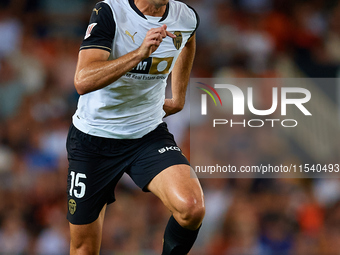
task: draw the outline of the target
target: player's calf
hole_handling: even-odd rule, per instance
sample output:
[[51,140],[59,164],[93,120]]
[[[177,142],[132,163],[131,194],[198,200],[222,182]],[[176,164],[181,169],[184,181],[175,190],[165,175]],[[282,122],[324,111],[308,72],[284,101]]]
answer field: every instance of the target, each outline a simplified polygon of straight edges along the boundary
[[163,247],[162,255],[186,255],[191,249],[193,245],[196,240],[200,227],[200,225],[197,229],[193,230],[182,227],[175,219],[173,216],[171,216],[168,223],[164,234]]
[[203,196],[198,198],[193,199],[189,199],[186,201],[181,201],[178,211],[173,212],[173,216],[171,216],[167,225],[164,235],[164,239],[163,250],[162,255],[184,255],[188,253],[196,240],[205,212]]

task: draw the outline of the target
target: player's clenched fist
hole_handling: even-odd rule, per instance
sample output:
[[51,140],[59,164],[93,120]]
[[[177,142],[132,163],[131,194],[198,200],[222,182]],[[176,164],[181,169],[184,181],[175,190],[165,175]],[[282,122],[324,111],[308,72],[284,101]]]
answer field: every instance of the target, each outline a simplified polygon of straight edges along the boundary
[[165,25],[160,26],[162,27],[154,28],[150,29],[147,33],[142,44],[139,48],[139,52],[143,59],[147,58],[155,51],[156,51],[159,46],[165,37],[168,36],[172,38],[176,38],[176,36],[165,29],[167,29],[167,26]]

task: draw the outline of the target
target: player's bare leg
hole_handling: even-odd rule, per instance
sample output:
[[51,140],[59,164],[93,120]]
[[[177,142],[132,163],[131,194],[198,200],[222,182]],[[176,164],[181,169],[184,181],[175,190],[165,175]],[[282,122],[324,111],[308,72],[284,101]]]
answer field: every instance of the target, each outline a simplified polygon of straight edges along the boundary
[[76,225],[69,223],[70,227],[71,242],[70,243],[70,255],[99,255],[102,236],[102,232],[104,217],[106,208],[106,204],[101,211],[99,216],[97,220],[89,224],[81,225]]
[[166,169],[160,173],[151,181],[147,187],[148,189],[161,199],[164,204],[173,214],[169,221],[165,234],[163,252],[164,255],[173,254],[180,255],[185,254],[189,251],[195,240],[200,226],[202,222],[205,212],[204,199],[202,189],[197,178],[190,177],[190,173],[194,174],[192,169],[187,165],[175,165]]

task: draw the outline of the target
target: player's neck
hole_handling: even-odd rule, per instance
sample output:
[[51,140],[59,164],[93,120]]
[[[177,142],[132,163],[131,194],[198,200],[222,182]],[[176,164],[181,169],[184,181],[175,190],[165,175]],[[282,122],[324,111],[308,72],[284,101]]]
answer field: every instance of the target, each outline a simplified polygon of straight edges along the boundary
[[158,17],[162,17],[165,12],[166,8],[166,5],[168,1],[164,0],[134,0],[136,7],[145,15],[153,16]]

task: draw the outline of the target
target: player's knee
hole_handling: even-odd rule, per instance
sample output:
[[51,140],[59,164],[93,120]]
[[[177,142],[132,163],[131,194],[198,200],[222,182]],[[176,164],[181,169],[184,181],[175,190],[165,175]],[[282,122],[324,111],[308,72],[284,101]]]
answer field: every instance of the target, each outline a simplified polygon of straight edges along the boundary
[[178,218],[180,219],[176,219],[179,223],[181,226],[186,227],[190,229],[197,229],[200,225],[201,224],[205,214],[205,208],[204,204],[203,199],[196,199],[192,198],[194,199],[188,199],[184,201],[178,213]]

